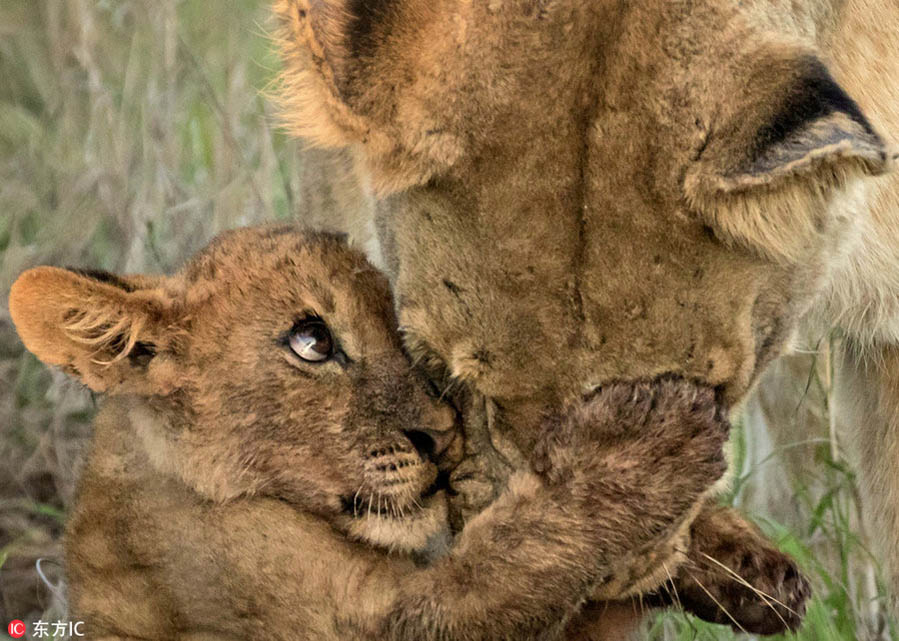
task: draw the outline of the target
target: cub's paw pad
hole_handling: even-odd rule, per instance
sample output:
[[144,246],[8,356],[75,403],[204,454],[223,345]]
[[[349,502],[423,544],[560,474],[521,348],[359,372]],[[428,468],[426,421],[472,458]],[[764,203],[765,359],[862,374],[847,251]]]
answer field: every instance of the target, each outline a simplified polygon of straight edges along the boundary
[[772,550],[763,555],[746,555],[735,571],[739,578],[734,577],[734,582],[726,593],[734,606],[731,613],[737,623],[729,619],[719,622],[728,623],[733,627],[757,634],[775,634],[797,629],[803,620],[811,590],[809,583],[792,560],[781,553]]
[[717,532],[719,539],[712,541],[709,536],[709,529],[700,516],[697,522],[694,543],[689,554],[689,562],[681,569],[676,588],[682,607],[706,620],[729,625],[735,629],[757,634],[775,634],[797,629],[804,618],[807,602],[811,595],[810,585],[793,560],[775,548],[756,530],[747,523],[728,531],[723,528]]

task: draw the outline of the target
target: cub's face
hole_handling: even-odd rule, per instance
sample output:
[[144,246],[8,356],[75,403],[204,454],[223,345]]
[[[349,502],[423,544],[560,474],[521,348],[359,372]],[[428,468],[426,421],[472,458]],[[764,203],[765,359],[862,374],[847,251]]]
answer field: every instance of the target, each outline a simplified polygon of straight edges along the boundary
[[437,488],[439,458],[447,465],[458,451],[453,410],[430,397],[424,382],[413,373],[403,353],[386,280],[360,256],[334,237],[272,228],[239,230],[219,237],[173,278],[151,279],[43,268],[26,272],[15,285],[10,299],[15,321],[26,345],[45,361],[63,366],[97,390],[139,396],[136,426],[157,467],[182,478],[201,493],[217,501],[252,494],[279,498],[326,518],[351,536],[384,546],[408,549],[420,548],[446,527],[445,500]]

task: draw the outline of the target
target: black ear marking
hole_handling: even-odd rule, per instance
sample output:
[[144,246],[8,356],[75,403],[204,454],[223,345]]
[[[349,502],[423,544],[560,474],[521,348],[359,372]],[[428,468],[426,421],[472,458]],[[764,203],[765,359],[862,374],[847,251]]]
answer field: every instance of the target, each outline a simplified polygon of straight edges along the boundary
[[801,73],[784,98],[782,104],[769,124],[760,130],[756,141],[758,150],[784,142],[792,134],[806,125],[836,112],[842,112],[861,126],[864,132],[872,136],[876,136],[869,122],[856,103],[835,81],[824,64],[817,58],[809,56],[800,62]]
[[376,57],[380,46],[391,32],[390,21],[395,11],[394,0],[319,0],[310,2],[308,18],[316,35],[317,44],[321,49],[321,61],[328,66],[333,76],[330,80],[342,101],[352,103],[359,97],[363,90],[366,65]]
[[112,285],[130,293],[136,291],[134,286],[118,276],[110,272],[104,270],[100,270],[77,268],[65,268],[70,271],[79,275],[85,277],[107,284]]
[[883,165],[889,160],[884,144],[856,103],[835,81],[823,63],[815,57],[804,57],[799,64],[800,72],[797,78],[789,87],[767,124],[760,128],[750,142],[746,159],[737,172],[750,176],[761,176],[773,173],[794,163],[808,158],[825,149],[836,149],[841,145],[851,147],[876,165]]
[[[807,52],[792,58],[776,57],[766,64],[760,64],[746,80],[748,86],[759,88],[745,103],[739,100],[717,130],[710,133],[685,178],[684,189],[691,206],[708,211],[733,206],[715,200],[756,190],[756,197],[780,187],[805,181],[810,198],[817,185],[828,188],[843,185],[847,179],[868,175],[877,175],[891,169],[891,151],[855,102],[834,79],[823,62]],[[773,232],[772,215],[755,212],[756,223]],[[791,215],[784,209],[784,218],[775,225],[790,224]],[[785,202],[765,204],[765,209],[775,206],[786,208]],[[822,202],[811,207],[820,211]]]
[[892,167],[891,151],[856,104],[830,74],[823,62],[807,50],[797,53],[775,50],[771,57],[758,59],[744,82],[751,91],[745,100],[731,101],[727,115],[705,141],[702,152],[686,172],[683,187],[687,202],[720,240],[742,246],[773,260],[793,263],[806,260],[830,239],[836,241],[850,221],[831,206],[840,189],[866,176],[880,175]]

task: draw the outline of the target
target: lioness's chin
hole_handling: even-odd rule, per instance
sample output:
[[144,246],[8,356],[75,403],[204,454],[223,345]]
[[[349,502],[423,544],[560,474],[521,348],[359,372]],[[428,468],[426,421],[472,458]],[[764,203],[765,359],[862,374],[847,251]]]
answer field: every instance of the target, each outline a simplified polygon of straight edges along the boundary
[[340,518],[340,525],[351,538],[395,551],[408,552],[424,552],[434,547],[436,542],[450,541],[450,533],[445,492],[439,491],[432,496],[424,497],[419,500],[420,506],[406,512],[401,516],[375,512],[360,512],[357,516],[347,515]]

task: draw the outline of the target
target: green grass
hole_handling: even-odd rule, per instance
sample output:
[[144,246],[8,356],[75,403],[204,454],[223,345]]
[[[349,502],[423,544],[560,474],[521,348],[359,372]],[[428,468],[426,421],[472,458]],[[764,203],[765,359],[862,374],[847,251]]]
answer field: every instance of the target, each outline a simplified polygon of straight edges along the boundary
[[[36,264],[87,265],[119,271],[168,271],[222,229],[264,220],[291,218],[302,209],[298,145],[276,131],[272,110],[262,94],[278,69],[266,32],[270,26],[266,2],[189,0],[32,0],[0,3],[0,290],[0,521],[0,621],[62,610],[62,606],[38,578],[33,566],[37,558],[59,559],[61,526],[87,438],[94,404],[90,395],[24,352],[12,329],[4,300],[14,276]],[[859,519],[861,508],[855,476],[829,420],[829,371],[826,349],[819,358],[799,357],[779,366],[755,403],[773,409],[779,431],[769,435],[751,413],[734,437],[737,478],[727,499],[745,508],[783,548],[795,556],[812,579],[816,595],[802,632],[789,638],[818,641],[899,638],[884,612],[883,589]],[[647,638],[660,641],[738,638],[728,630],[669,612],[647,623]],[[44,564],[51,581],[62,579],[57,565]]]

